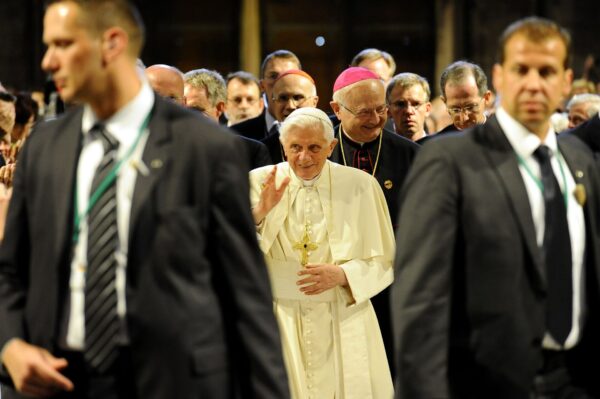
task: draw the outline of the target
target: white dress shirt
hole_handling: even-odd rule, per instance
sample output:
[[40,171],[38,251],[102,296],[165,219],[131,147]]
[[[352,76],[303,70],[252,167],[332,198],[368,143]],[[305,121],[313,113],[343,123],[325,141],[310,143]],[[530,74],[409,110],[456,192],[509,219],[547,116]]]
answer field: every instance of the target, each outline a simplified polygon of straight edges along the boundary
[[[137,173],[148,173],[141,160],[149,132],[146,128],[131,155],[122,165],[117,176],[117,217],[119,241],[117,253],[116,287],[117,293],[117,312],[120,318],[124,318],[126,312],[125,291],[129,226],[131,204]],[[81,220],[79,238],[75,246],[70,278],[70,302],[68,326],[66,337],[66,349],[83,350],[85,343],[85,297],[85,273],[87,265],[87,216]],[[107,120],[101,121],[107,130],[119,143],[117,159],[122,159],[134,144],[143,122],[151,111],[154,103],[154,93],[147,82],[143,80],[141,89],[134,99]],[[90,106],[86,105],[83,112],[82,123],[83,144],[77,167],[77,202],[79,215],[83,213],[87,207],[94,173],[104,154],[103,146],[100,139],[92,137],[88,132],[98,120]]]
[[[533,177],[528,173],[527,168],[537,179],[541,180],[541,172],[539,163],[533,156],[534,151],[542,144],[546,145],[551,151],[551,163],[553,171],[563,193],[567,192],[567,216],[572,255],[572,275],[573,291],[572,328],[562,348],[546,331],[542,346],[548,349],[569,349],[574,347],[579,340],[584,316],[584,282],[583,265],[585,245],[585,224],[582,206],[577,202],[574,194],[576,183],[562,155],[557,157],[557,141],[555,133],[551,125],[543,142],[514,119],[503,109],[499,108],[496,113],[498,122],[516,153],[528,167],[520,163],[519,168],[527,193],[535,227],[537,244],[541,248],[543,244],[545,221],[544,199],[541,191]],[[561,165],[564,172],[565,180],[562,176]]]

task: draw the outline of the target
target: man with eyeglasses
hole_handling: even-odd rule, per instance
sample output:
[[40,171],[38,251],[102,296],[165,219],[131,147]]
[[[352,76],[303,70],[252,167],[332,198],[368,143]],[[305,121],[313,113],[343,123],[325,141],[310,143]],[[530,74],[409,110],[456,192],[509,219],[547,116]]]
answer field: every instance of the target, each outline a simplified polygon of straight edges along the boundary
[[417,141],[427,135],[425,131],[425,120],[431,111],[430,94],[430,90],[429,85],[426,79],[416,74],[407,72],[399,74],[393,77],[386,88],[386,100],[389,108],[388,115],[393,119],[396,133],[404,137],[413,141]]
[[278,125],[284,121],[293,111],[299,108],[310,107],[317,107],[318,99],[315,83],[312,77],[304,71],[297,69],[293,69],[281,73],[275,82],[272,89],[272,98],[268,99],[277,122],[274,128],[274,132],[261,141],[267,146],[271,158],[274,164],[286,161],[279,138]]
[[258,116],[263,112],[264,106],[264,102],[261,96],[260,84],[256,77],[250,73],[245,71],[237,71],[227,75],[227,81],[226,85],[227,91],[227,100],[225,113],[227,116],[228,121],[227,125],[230,126]]
[[161,64],[156,64],[146,68],[145,73],[150,85],[159,95],[176,103],[182,105],[185,103],[184,94],[184,81],[182,72],[173,66]]
[[256,117],[230,126],[241,135],[258,140],[264,139],[277,131],[275,126],[277,120],[275,116],[274,105],[271,99],[273,96],[272,90],[275,82],[281,73],[293,69],[302,69],[300,61],[296,55],[288,50],[281,49],[268,54],[263,61],[261,68],[261,77],[260,84],[264,92],[264,100],[266,106],[262,114]]
[[[463,130],[474,125],[486,122],[485,109],[491,99],[491,91],[488,89],[487,78],[481,67],[476,64],[461,60],[453,63],[446,68],[442,73],[440,81],[441,97],[445,104],[453,123],[440,131],[437,134]],[[430,136],[421,140],[418,144],[422,144],[430,139]]]
[[[399,206],[398,198],[400,189],[419,146],[406,138],[384,128],[387,118],[388,108],[386,103],[384,83],[378,75],[368,69],[360,67],[350,67],[342,72],[335,81],[333,89],[333,99],[329,104],[341,123],[334,128],[339,145],[333,150],[330,160],[347,166],[355,167],[374,176],[382,188],[389,210],[391,221],[395,228]],[[389,313],[388,290],[386,289],[373,298],[373,303],[380,325],[388,359],[392,358],[392,343]]]

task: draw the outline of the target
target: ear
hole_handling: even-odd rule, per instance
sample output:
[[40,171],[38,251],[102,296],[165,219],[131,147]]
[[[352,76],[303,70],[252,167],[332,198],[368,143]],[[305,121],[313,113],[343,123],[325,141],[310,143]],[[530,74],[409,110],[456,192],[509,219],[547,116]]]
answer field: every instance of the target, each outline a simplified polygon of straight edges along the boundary
[[565,75],[565,80],[564,85],[563,94],[565,98],[568,98],[571,91],[573,79],[573,70],[569,68],[565,72],[564,77]]
[[490,90],[487,90],[483,97],[485,106],[488,107],[490,104],[490,102],[492,94]]
[[341,120],[339,113],[340,113],[340,106],[337,102],[333,101],[331,101],[330,104],[330,106],[332,109],[337,118]]
[[432,106],[431,102],[428,101],[425,105],[425,115],[427,118],[431,112]]
[[338,139],[334,138],[329,145],[330,145],[328,157],[330,157],[334,149],[338,143]]
[[318,96],[315,96],[311,98],[312,103],[312,107],[317,107],[318,102],[319,98]]
[[222,102],[218,102],[215,107],[217,114],[217,120],[225,111],[225,103],[221,101]]
[[105,63],[110,63],[116,58],[122,54],[126,52],[128,45],[128,36],[126,32],[121,28],[117,27],[111,27],[104,32],[102,36],[102,47],[103,59]]
[[262,94],[259,99],[259,109],[261,114],[264,109],[264,100],[262,96]]

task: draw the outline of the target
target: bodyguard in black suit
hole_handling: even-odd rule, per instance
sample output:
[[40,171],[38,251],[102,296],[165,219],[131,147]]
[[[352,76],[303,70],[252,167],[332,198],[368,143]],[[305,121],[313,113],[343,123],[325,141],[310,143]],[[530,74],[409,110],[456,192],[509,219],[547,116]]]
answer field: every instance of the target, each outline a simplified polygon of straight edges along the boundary
[[397,241],[396,276],[392,289],[392,306],[397,373],[395,383],[397,398],[496,398],[500,399],[577,398],[599,397],[600,389],[596,370],[586,365],[595,363],[599,357],[600,217],[600,178],[589,152],[579,140],[571,137],[558,141],[549,121],[550,115],[570,88],[572,71],[567,69],[568,35],[548,19],[528,18],[509,25],[500,40],[501,58],[494,68],[494,84],[502,99],[501,108],[483,125],[433,140],[421,149],[403,189]]
[[[16,173],[5,238],[0,251],[0,339],[3,382],[13,383],[17,391],[3,391],[3,399],[27,396],[74,398],[286,398],[289,394],[266,269],[256,239],[248,198],[248,181],[244,166],[244,151],[234,136],[193,113],[154,96],[149,86],[140,80],[134,65],[142,43],[141,22],[125,0],[87,1],[58,0],[50,5],[44,17],[44,40],[48,48],[41,65],[52,74],[64,100],[82,104],[55,121],[38,126],[23,150]],[[97,32],[89,29],[95,15],[107,15],[106,3],[111,6],[112,24]],[[82,195],[91,182],[92,197]],[[101,185],[94,175],[104,174]]]

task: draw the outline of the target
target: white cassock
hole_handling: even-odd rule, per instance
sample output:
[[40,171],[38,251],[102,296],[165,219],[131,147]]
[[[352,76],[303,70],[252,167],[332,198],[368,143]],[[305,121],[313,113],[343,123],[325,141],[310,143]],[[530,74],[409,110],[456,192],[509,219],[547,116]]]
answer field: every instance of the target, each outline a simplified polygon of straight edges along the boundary
[[[392,265],[395,249],[395,241],[385,198],[377,181],[366,172],[327,161],[320,175],[312,181],[303,181],[297,177],[286,162],[277,165],[276,186],[288,175],[291,180],[282,199],[269,213],[258,227],[259,243],[267,261],[274,299],[274,309],[280,328],[284,356],[293,399],[389,399],[393,397],[393,385],[378,322],[369,299],[391,284],[393,277]],[[296,274],[301,270],[301,250],[297,247],[304,239],[309,243],[308,264],[331,263],[340,265],[344,270],[350,287],[336,287],[318,295],[304,295],[296,282],[302,278]],[[262,183],[274,166],[268,166],[250,171],[251,201],[253,208],[258,203]]]

